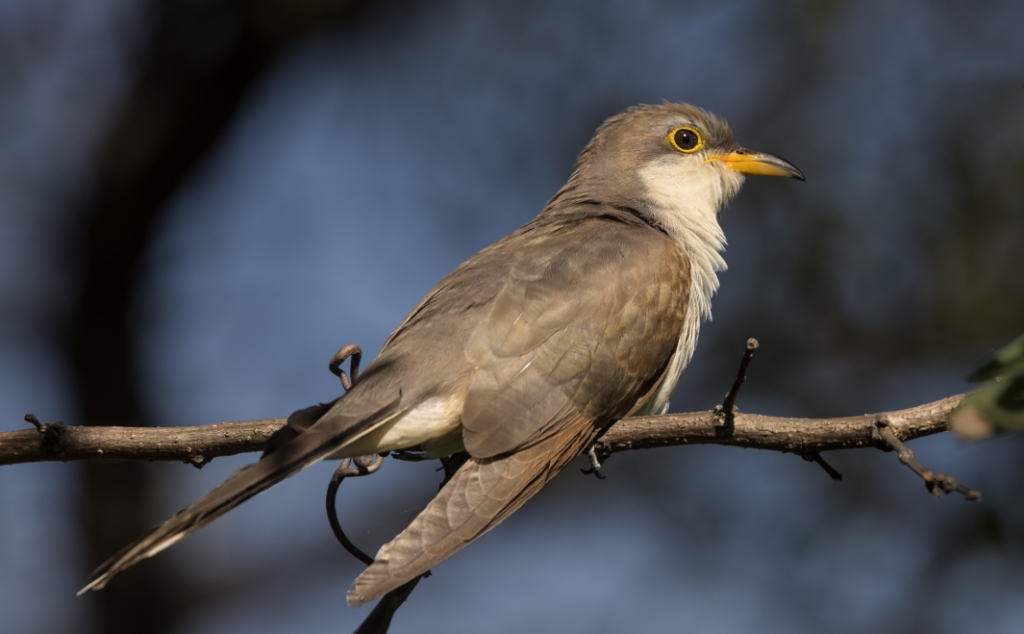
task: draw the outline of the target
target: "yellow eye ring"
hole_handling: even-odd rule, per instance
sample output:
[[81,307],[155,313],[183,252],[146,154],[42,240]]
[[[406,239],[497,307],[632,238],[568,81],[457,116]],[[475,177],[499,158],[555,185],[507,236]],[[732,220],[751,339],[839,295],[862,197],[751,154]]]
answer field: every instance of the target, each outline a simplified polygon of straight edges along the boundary
[[704,148],[704,139],[697,130],[688,126],[674,128],[669,134],[667,139],[671,146],[677,150],[684,153],[694,153]]

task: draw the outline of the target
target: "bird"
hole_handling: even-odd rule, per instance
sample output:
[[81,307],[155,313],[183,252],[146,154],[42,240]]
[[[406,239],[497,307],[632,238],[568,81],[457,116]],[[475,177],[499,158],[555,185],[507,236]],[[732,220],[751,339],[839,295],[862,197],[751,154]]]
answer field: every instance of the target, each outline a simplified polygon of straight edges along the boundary
[[799,169],[779,157],[739,146],[727,122],[696,106],[666,102],[635,106],[604,121],[580,153],[569,178],[531,222],[466,260],[432,289],[388,337],[379,354],[349,390],[333,402],[295,413],[306,421],[275,439],[260,460],[235,472],[225,482],[101,564],[81,592],[103,588],[118,573],[182,540],[244,501],[320,460],[411,449],[438,457],[465,450],[470,457],[403,532],[384,546],[347,593],[348,605],[358,606],[415,579],[498,525],[597,440],[615,422],[627,416],[665,413],[670,397],[693,354],[702,321],[709,318],[726,240],[718,216],[749,174],[805,179]]

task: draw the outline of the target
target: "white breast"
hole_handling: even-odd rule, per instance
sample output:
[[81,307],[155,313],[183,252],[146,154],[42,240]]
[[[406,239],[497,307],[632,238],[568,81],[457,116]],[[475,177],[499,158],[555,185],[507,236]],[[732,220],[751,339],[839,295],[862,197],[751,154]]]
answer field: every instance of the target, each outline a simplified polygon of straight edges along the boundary
[[711,299],[719,286],[717,273],[728,267],[720,253],[726,245],[725,235],[718,222],[718,214],[727,201],[737,192],[743,181],[743,175],[728,169],[712,168],[707,164],[666,160],[652,163],[640,171],[640,175],[647,189],[647,201],[662,227],[680,246],[689,258],[691,275],[690,296],[683,330],[666,376],[653,397],[636,415],[660,414],[668,410],[669,400],[695,350],[701,322],[711,318]]

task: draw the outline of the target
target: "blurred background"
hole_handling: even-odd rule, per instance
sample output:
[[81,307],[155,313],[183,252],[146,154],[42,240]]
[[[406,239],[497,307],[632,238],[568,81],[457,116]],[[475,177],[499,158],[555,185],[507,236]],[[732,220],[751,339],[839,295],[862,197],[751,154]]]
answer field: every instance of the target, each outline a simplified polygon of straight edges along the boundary
[[[729,118],[742,144],[782,155],[805,171],[807,183],[753,178],[723,216],[729,265],[694,359],[673,400],[673,411],[710,409],[728,390],[747,336],[762,342],[738,405],[746,412],[801,416],[854,414],[916,405],[969,389],[963,377],[1024,328],[1024,5],[1014,0],[978,3],[803,0],[772,2],[536,0],[484,3],[467,0],[148,0],[3,0],[0,4],[0,430],[22,429],[25,412],[76,425],[189,425],[280,416],[341,392],[326,363],[343,343],[358,342],[370,356],[428,288],[462,260],[530,220],[568,176],[576,154],[602,119],[638,102],[689,101]],[[713,446],[616,454],[602,482],[570,468],[509,521],[434,571],[396,615],[393,632],[990,632],[1024,632],[1024,440],[1016,435],[968,445],[944,434],[910,444],[924,464],[983,491],[984,502],[932,498],[894,456],[866,450],[825,455],[846,476],[840,484],[796,456]],[[333,463],[310,468],[95,594],[74,598],[93,566],[255,457],[218,458],[202,471],[180,464],[37,464],[0,467],[0,617],[5,632],[349,632],[369,611],[346,608],[343,594],[362,567],[333,541],[322,500]],[[348,533],[370,553],[409,522],[437,488],[435,465],[388,462],[376,476],[342,486],[339,504]]]

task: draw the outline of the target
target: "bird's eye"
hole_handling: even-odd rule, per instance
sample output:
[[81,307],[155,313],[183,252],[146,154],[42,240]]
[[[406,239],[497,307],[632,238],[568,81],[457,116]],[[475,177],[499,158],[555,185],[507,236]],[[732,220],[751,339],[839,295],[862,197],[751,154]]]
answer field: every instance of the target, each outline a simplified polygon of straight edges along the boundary
[[669,143],[676,149],[685,153],[692,153],[702,149],[704,144],[701,135],[694,129],[690,127],[680,127],[673,130],[668,136]]

